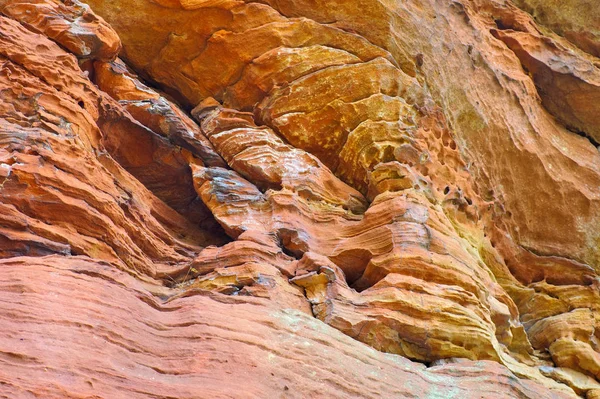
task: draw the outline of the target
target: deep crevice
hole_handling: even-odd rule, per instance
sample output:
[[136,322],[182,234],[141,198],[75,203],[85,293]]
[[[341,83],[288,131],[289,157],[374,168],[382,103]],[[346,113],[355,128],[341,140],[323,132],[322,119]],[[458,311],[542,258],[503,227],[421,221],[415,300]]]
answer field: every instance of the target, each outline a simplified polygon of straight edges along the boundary
[[566,125],[566,129],[580,136],[585,138],[590,141],[590,143],[600,150],[600,142],[599,142],[595,139],[585,132],[570,126]]

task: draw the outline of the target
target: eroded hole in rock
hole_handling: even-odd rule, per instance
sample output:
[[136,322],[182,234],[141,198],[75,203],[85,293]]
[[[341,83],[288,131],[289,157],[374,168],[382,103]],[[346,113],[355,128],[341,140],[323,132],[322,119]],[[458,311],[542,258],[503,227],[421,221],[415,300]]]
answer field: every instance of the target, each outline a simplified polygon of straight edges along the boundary
[[512,29],[514,28],[510,25],[506,25],[501,19],[495,19],[494,22],[498,29],[503,30]]
[[[359,280],[365,271],[372,257],[371,251],[360,248],[356,248],[354,249],[349,249],[330,257],[330,259],[344,270],[346,281],[349,286],[353,286],[356,281]],[[360,291],[367,288],[367,286],[353,287]]]
[[278,236],[280,241],[280,245],[283,252],[287,255],[297,259],[300,259],[304,253],[308,250],[305,240],[306,238],[301,236],[307,234],[302,232],[295,230],[283,228],[278,231]]

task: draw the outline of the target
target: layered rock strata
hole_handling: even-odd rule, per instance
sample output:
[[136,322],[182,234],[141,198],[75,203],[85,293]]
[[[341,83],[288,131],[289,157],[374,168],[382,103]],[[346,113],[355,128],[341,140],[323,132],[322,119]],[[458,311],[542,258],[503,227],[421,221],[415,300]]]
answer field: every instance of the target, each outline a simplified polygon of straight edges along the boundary
[[9,397],[266,397],[600,397],[600,374],[598,268],[600,155],[594,145],[600,134],[597,103],[599,75],[593,27],[584,35],[585,18],[534,12],[546,6],[529,1],[465,0],[450,3],[379,1],[356,2],[139,0],[134,2],[80,1],[0,1],[0,256],[2,313],[0,392]]

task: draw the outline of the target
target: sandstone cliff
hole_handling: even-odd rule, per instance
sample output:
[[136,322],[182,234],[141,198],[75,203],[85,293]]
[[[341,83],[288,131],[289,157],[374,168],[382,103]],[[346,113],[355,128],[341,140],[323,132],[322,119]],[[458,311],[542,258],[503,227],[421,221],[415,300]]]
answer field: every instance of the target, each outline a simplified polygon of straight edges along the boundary
[[547,1],[527,0],[245,0],[0,0],[0,321],[0,396],[10,398],[356,398],[600,398],[600,118],[600,9],[590,0]]

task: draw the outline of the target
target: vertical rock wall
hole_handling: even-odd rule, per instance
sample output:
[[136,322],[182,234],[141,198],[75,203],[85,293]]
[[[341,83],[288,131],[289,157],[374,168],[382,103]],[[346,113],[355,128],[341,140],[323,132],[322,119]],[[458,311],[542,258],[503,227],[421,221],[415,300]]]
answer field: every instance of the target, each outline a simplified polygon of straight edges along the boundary
[[0,335],[0,391],[7,397],[299,397],[595,397],[600,394],[600,356],[596,334],[598,311],[600,156],[595,146],[600,139],[600,71],[593,24],[572,10],[577,1],[550,12],[547,5],[524,1],[476,0],[453,1],[251,1],[170,0],[102,1],[0,0],[0,251],[0,295],[6,329]]

